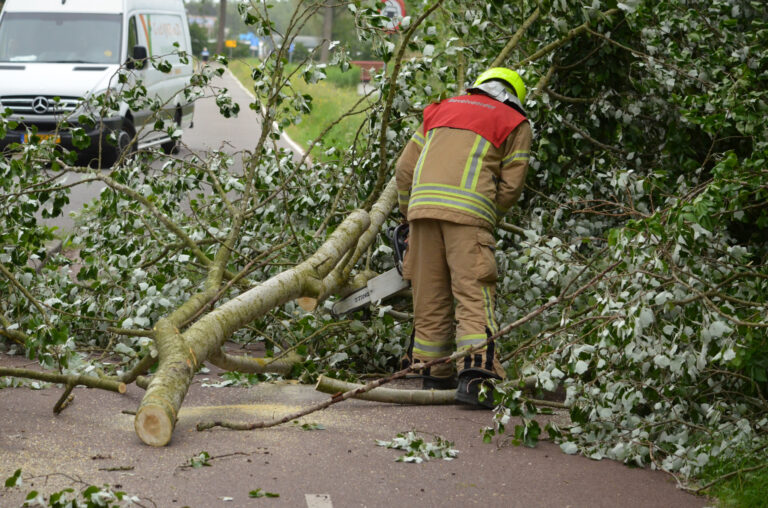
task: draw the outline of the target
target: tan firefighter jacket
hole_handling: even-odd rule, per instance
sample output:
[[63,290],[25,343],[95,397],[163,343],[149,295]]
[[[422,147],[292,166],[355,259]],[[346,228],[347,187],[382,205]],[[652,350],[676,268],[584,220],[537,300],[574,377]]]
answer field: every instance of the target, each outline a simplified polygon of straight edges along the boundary
[[532,135],[531,127],[525,117],[513,108],[480,94],[456,97],[428,106],[424,112],[424,121],[410,139],[396,165],[396,179],[400,212],[409,220],[424,218],[438,219],[462,224],[482,226],[492,231],[499,218],[520,198],[527,172]]

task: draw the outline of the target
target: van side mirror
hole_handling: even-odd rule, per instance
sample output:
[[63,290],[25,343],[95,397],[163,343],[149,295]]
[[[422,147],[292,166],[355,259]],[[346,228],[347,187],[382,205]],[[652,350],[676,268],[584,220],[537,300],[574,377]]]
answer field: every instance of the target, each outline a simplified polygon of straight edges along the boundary
[[142,69],[145,67],[148,56],[148,52],[146,47],[137,45],[132,48],[132,53],[127,62],[126,63],[126,67],[129,69]]

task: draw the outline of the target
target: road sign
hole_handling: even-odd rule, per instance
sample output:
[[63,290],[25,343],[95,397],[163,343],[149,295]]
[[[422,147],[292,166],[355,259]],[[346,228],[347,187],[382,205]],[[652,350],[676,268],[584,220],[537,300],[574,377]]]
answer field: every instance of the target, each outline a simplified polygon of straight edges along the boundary
[[237,40],[226,40],[225,42],[225,46],[228,48],[236,48],[237,46]]
[[381,12],[381,13],[389,18],[389,20],[385,25],[385,29],[388,31],[395,31],[399,28],[401,21],[406,15],[404,0],[385,0],[385,5]]

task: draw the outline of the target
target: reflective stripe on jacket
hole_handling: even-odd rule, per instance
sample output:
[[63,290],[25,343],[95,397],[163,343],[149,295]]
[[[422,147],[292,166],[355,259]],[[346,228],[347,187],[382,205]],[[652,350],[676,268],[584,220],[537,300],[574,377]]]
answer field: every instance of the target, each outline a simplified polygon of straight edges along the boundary
[[469,95],[447,100],[427,107],[424,114],[424,121],[411,138],[397,163],[396,174],[399,208],[408,220],[423,218],[441,219],[462,224],[483,226],[491,230],[499,219],[518,199],[522,191],[527,170],[532,136],[530,125],[522,115],[512,108],[483,95]]

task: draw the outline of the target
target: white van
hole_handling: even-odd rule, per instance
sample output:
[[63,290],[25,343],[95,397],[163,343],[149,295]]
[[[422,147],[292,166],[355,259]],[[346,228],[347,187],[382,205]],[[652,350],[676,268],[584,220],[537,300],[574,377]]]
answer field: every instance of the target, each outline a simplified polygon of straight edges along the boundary
[[[57,124],[66,118],[73,125],[80,114],[82,99],[111,89],[116,90],[140,79],[150,97],[157,96],[164,105],[166,125],[172,120],[180,131],[192,126],[194,104],[185,100],[182,90],[188,83],[193,70],[190,35],[183,0],[7,0],[0,14],[0,112],[9,109],[13,112],[10,119],[20,123],[0,141],[0,150],[12,143],[29,142],[29,128],[36,125],[39,138],[52,137],[65,148],[73,149],[72,138],[67,131],[58,129]],[[87,150],[80,150],[81,158],[101,166],[109,166],[124,149],[135,147],[130,143],[138,133],[138,149],[160,144],[167,153],[175,150],[177,142],[168,135],[166,128],[156,129],[152,112],[146,109],[133,111],[124,102],[118,111],[85,128],[91,141]],[[171,64],[170,73],[161,72],[145,60],[155,56]],[[119,85],[116,73],[121,66],[131,69],[128,84]],[[187,63],[182,62],[176,51],[184,51],[191,57]],[[115,132],[117,143],[106,142],[109,132]]]

